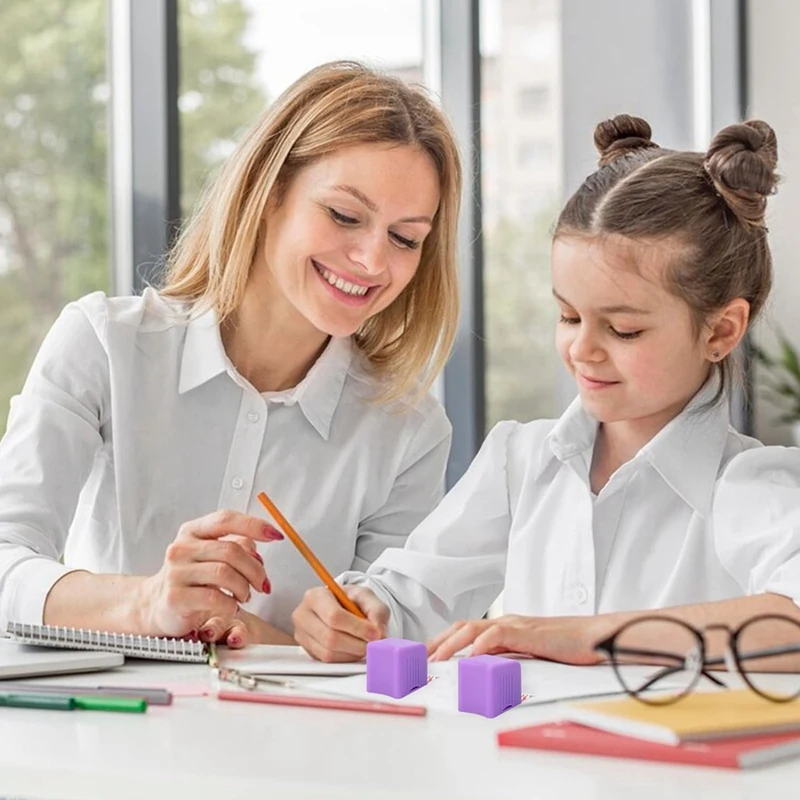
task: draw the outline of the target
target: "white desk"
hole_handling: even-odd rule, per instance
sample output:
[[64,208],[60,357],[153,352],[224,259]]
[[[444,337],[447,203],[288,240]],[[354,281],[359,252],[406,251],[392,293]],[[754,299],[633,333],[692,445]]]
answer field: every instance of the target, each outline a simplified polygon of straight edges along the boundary
[[[178,697],[171,706],[151,706],[146,714],[0,709],[0,797],[51,800],[151,800],[155,798],[191,798],[195,800],[275,800],[279,798],[338,798],[374,800],[413,798],[421,800],[511,798],[597,800],[689,800],[760,800],[800,797],[800,760],[746,772],[566,755],[496,747],[494,731],[558,717],[556,706],[537,706],[514,709],[493,720],[465,714],[430,713],[426,719],[219,701],[212,697]],[[48,679],[57,683],[156,685],[164,683],[212,681],[206,666],[133,662],[116,671]]]

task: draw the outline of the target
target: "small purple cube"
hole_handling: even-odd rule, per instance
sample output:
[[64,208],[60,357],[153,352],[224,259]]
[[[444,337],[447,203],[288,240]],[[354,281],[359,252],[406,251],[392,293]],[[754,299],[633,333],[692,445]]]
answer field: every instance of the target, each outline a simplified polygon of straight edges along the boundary
[[522,698],[521,681],[521,666],[518,661],[502,657],[487,655],[482,655],[463,659],[458,663],[458,711],[479,714],[492,719],[512,707],[520,704]]
[[387,638],[367,643],[367,691],[387,695],[394,698],[402,698],[414,690],[427,684],[427,650],[424,643],[396,638]]

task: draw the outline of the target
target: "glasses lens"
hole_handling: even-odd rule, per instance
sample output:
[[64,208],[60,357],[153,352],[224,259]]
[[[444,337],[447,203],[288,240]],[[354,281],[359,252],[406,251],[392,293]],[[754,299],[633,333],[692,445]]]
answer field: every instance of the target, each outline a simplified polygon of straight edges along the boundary
[[702,668],[702,653],[701,642],[692,630],[679,622],[667,619],[647,618],[628,625],[616,636],[612,663],[622,684],[627,692],[643,702],[654,705],[668,704],[687,694],[697,681]]
[[777,701],[790,700],[800,695],[800,633],[800,624],[786,617],[778,616],[766,616],[754,619],[741,628],[736,647],[740,666],[750,684],[758,692]]

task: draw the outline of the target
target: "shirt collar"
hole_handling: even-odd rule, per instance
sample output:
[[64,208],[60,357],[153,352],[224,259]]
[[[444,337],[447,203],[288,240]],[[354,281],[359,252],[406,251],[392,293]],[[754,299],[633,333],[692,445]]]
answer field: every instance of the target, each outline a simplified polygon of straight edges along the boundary
[[[333,415],[340,399],[353,357],[353,346],[350,337],[333,337],[300,384],[290,390],[271,394],[267,399],[273,402],[281,402],[288,405],[298,403],[307,419],[324,439],[328,439]],[[215,311],[209,310],[189,321],[184,342],[179,383],[179,393],[184,394],[205,383],[223,372],[227,372],[235,382],[246,388],[252,389],[236,371],[226,354],[221,339]]]
[[647,460],[661,476],[663,480],[697,512],[704,515],[708,512],[725,446],[730,422],[726,395],[712,407],[703,407],[713,400],[718,388],[718,380],[712,379],[697,393],[684,410],[643,447],[638,456]]
[[184,394],[207,382],[221,373],[227,371],[232,367],[223,347],[215,311],[211,309],[196,317],[192,317],[188,322],[183,348],[179,384],[179,394]]
[[[697,393],[678,416],[669,423],[641,449],[631,463],[645,461],[651,465],[668,485],[698,513],[707,513],[725,446],[729,424],[729,416],[726,397],[709,409],[702,407],[713,399],[718,387],[718,381],[712,378]],[[579,398],[575,398],[548,435],[549,446],[554,456],[563,462],[591,450],[595,442],[598,424],[583,408]]]
[[332,337],[326,348],[294,391],[294,395],[308,421],[313,425],[323,439],[328,440],[332,419],[342,394],[353,356],[353,345],[350,337]]

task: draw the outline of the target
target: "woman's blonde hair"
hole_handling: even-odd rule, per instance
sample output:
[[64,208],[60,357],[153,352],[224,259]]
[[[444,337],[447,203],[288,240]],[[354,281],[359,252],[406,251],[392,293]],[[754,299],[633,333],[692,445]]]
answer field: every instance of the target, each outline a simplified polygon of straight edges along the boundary
[[242,300],[258,244],[260,227],[268,200],[280,201],[298,170],[346,146],[379,143],[414,146],[430,155],[440,179],[440,203],[430,232],[423,243],[420,264],[414,277],[393,304],[366,321],[354,339],[383,385],[378,400],[387,401],[424,393],[444,366],[455,336],[459,309],[456,255],[456,231],[461,191],[461,167],[455,138],[444,114],[422,89],[354,62],[332,62],[311,70],[288,88],[247,132],[204,195],[168,257],[162,295],[188,302],[192,308],[214,308],[220,322],[236,311]]

